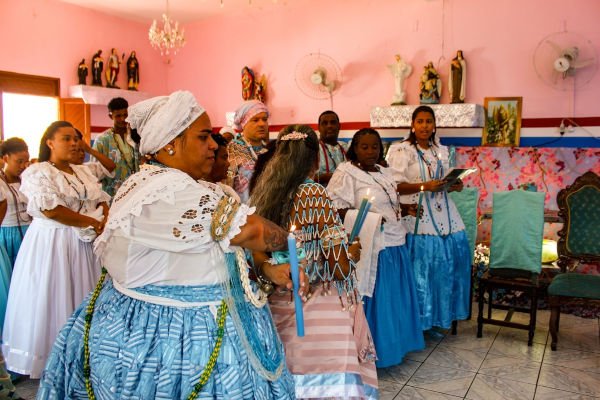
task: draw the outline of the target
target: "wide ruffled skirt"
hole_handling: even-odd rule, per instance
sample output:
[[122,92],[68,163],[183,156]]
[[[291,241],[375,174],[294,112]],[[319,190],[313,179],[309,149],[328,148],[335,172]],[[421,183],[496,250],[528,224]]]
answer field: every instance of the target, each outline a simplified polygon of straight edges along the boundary
[[[19,226],[9,227],[0,227],[0,243],[3,244],[6,251],[11,262],[11,268],[14,264],[20,247],[29,225],[23,225],[19,230]],[[23,236],[20,235],[22,231]]]
[[305,336],[300,338],[297,333],[294,304],[290,300],[290,293],[270,295],[270,302],[273,319],[284,345],[288,367],[294,377],[296,399],[378,399],[377,374],[374,361],[375,351],[365,316],[360,304],[349,304],[345,295],[343,306],[336,290],[333,286],[329,295],[320,285],[315,287],[311,297],[303,306]]
[[[202,306],[183,308],[155,304],[129,297],[116,290],[111,280],[107,280],[97,299],[89,336],[91,383],[97,399],[185,399],[190,394],[206,366],[217,339],[216,306]],[[249,400],[294,399],[293,381],[285,366],[280,377],[272,383],[259,376],[250,363],[231,317],[226,315],[225,331],[219,356],[208,381],[199,393],[197,399]],[[86,309],[90,300],[89,296],[79,307],[60,332],[50,355],[40,383],[37,399],[87,399],[83,373],[84,352],[83,347]],[[168,297],[186,301],[206,301],[206,290],[212,291],[212,295],[221,297],[219,287],[163,287],[149,286],[145,293],[155,296]],[[262,343],[269,353],[281,349],[281,343],[272,328],[272,322],[268,307],[260,308],[250,307],[251,315]]]
[[377,272],[373,297],[363,297],[366,316],[373,336],[378,357],[377,367],[381,368],[400,364],[406,353],[424,349],[425,345],[420,323],[418,301],[410,258],[406,246],[387,247],[379,253]]
[[422,330],[427,330],[435,326],[450,329],[452,321],[466,319],[469,313],[471,274],[471,259],[469,245],[465,230],[444,236],[407,234],[406,241],[411,257],[419,302]]
[[80,241],[74,230],[69,227],[47,220],[36,219],[31,224],[24,239],[16,260],[11,280],[3,332],[3,352],[8,370],[36,379],[40,377],[55,338],[57,334],[74,310],[94,287],[100,275],[100,267],[93,253],[92,244]]
[[8,294],[9,290],[11,277],[12,273],[12,265],[8,255],[3,245],[0,242],[0,324],[2,324],[4,320],[8,298]]

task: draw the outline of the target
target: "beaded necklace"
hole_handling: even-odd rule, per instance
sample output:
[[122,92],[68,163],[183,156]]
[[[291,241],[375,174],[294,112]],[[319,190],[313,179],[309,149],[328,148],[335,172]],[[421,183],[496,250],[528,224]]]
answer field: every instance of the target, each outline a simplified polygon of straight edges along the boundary
[[[367,173],[367,175],[371,177],[375,183],[379,185],[387,195],[390,205],[396,216],[396,221],[400,220],[400,212],[398,206],[393,202],[392,197],[388,191],[382,183],[377,180],[375,176],[371,172],[367,171],[359,166],[358,167],[359,169]],[[380,167],[376,165],[375,164],[376,171],[372,171],[383,175],[383,172],[382,172]]]
[[[422,182],[426,182],[428,179],[439,179],[443,173],[443,167],[441,159],[435,151],[431,148],[433,154],[437,160],[437,166],[435,176],[432,176],[431,165],[425,158],[423,152],[417,148],[417,151],[420,157],[419,162]],[[420,215],[423,197],[425,198],[430,217],[434,228],[438,236],[442,236],[438,227],[431,209],[430,198],[433,199],[437,195],[433,191],[430,196],[424,196],[423,191],[419,195],[419,200],[418,204],[417,215]],[[449,234],[452,233],[452,228],[450,216],[450,211],[447,193],[445,190],[440,195],[444,197],[449,225]],[[420,218],[416,218],[414,232],[415,236],[417,234]],[[436,201],[436,208],[438,212],[442,212],[442,204]],[[426,162],[427,163],[429,176],[426,176],[425,167]]]
[[68,174],[75,177],[83,187],[84,190],[83,197],[77,187],[77,184],[71,180],[67,177],[67,173],[61,170],[52,162],[49,163],[56,168],[71,187],[77,193],[80,204],[79,208],[77,212],[79,212],[83,206],[85,200],[87,200],[87,188],[85,184],[77,175],[74,169],[72,169],[72,174]]
[[[333,166],[334,171],[336,169],[338,165],[329,149],[327,144],[326,144],[322,141],[321,141],[319,142],[324,151],[326,168],[327,173],[331,172],[330,171],[329,165],[329,161],[327,160],[331,159],[334,165]],[[344,160],[346,159],[346,153],[343,148],[339,143],[335,143],[340,149],[342,153]]]
[[[8,179],[4,171],[0,169],[1,178],[9,189],[13,198],[15,206],[17,222],[21,238],[25,237],[24,236],[21,225],[21,212],[19,209],[18,194],[15,188],[14,188],[9,184]],[[22,222],[29,222],[32,220],[27,213],[27,219]]]
[[246,146],[250,153],[253,161],[256,161],[258,156],[257,157],[257,152],[261,152],[264,148],[264,145],[261,144],[260,146],[254,146],[248,143],[243,135],[240,134],[239,137],[245,146]]

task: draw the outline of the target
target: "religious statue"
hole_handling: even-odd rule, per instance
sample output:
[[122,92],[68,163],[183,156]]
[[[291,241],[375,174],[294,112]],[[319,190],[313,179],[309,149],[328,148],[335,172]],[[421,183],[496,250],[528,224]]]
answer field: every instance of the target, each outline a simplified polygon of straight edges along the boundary
[[464,103],[465,97],[466,68],[466,62],[464,58],[461,50],[457,50],[457,55],[451,62],[449,77],[449,91],[451,103]]
[[136,57],[136,52],[132,51],[127,61],[127,68],[128,86],[128,90],[133,90],[137,91],[137,89],[139,82],[139,65],[138,61]]
[[241,72],[242,92],[242,96],[243,100],[252,100],[254,97],[255,86],[254,81],[254,73],[251,69],[246,66],[244,66]]
[[434,67],[432,62],[429,62],[424,68],[421,78],[420,87],[420,104],[438,104],[440,101],[442,85],[439,75]]
[[101,56],[102,50],[98,50],[92,57],[92,85],[102,86],[102,76],[103,64],[103,60]]
[[405,105],[406,93],[404,90],[404,82],[407,77],[412,73],[412,67],[406,61],[402,60],[400,54],[395,54],[396,64],[386,65],[394,77],[395,81],[395,91],[393,97],[393,101],[392,105]]
[[85,60],[83,57],[82,59],[78,66],[78,81],[79,85],[86,85],[86,80],[88,73],[88,68],[86,64],[85,65]]
[[266,78],[264,74],[262,74],[260,78],[261,79],[256,80],[255,83],[255,88],[254,99],[258,100],[265,104],[266,100],[266,93],[267,85]]
[[118,57],[118,55],[115,48],[111,48],[111,53],[107,60],[107,69],[105,73],[107,82],[106,87],[113,88],[120,88],[116,84],[121,62]]

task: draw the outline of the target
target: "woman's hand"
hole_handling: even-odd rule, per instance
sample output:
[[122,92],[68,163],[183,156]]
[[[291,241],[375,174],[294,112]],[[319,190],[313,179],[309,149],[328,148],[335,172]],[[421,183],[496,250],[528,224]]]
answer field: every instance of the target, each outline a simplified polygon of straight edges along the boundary
[[[401,214],[404,215],[410,215],[416,217],[417,217],[418,206],[419,205],[415,203],[407,204],[402,204],[401,202]],[[423,208],[420,208],[418,218],[421,218],[423,214]]]
[[455,191],[460,192],[464,188],[464,184],[461,179],[458,179],[455,183],[449,186],[448,191],[449,192]]
[[[277,286],[279,290],[286,288],[292,291],[293,287],[293,283],[291,277],[291,266],[289,263],[273,265],[264,262],[260,271],[264,277],[272,282]],[[299,269],[300,285],[299,294],[304,301],[306,301],[309,290],[309,280],[305,273],[306,261],[302,260],[299,264]]]
[[91,148],[89,144],[84,140],[81,140],[79,141],[80,147],[85,153],[90,153]]
[[359,237],[357,236],[354,241],[353,243],[348,246],[348,252],[350,256],[350,257],[354,263],[358,263],[360,259],[361,253],[361,246]]
[[423,186],[425,191],[433,192],[437,192],[443,190],[446,183],[446,181],[439,179],[436,179],[425,182],[422,186]]

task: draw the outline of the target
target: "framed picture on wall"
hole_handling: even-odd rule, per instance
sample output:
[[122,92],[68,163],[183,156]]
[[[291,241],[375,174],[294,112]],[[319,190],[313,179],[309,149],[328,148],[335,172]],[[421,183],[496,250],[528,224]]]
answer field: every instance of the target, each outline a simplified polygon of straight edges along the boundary
[[519,146],[521,122],[522,97],[487,97],[484,99],[485,117],[485,126],[483,130],[482,141],[482,146],[503,146],[512,147]]

